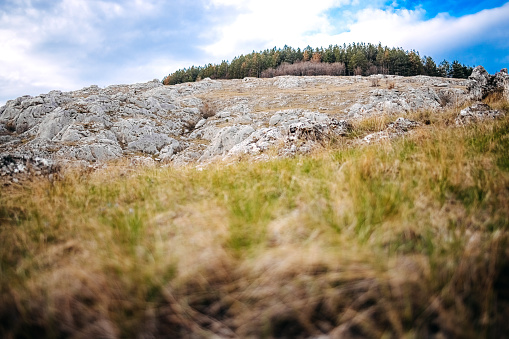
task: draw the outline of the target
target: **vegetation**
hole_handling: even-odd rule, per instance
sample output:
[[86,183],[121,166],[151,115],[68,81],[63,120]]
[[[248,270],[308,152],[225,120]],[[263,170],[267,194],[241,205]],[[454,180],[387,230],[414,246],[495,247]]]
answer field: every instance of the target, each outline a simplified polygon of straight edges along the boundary
[[472,67],[466,66],[455,60],[451,63],[445,60],[441,62],[438,66],[431,57],[421,57],[417,51],[405,51],[401,48],[390,48],[385,46],[361,43],[340,46],[336,45],[325,48],[319,48],[313,49],[309,46],[303,50],[286,46],[282,49],[270,49],[236,57],[231,62],[225,61],[218,65],[209,64],[205,66],[188,68],[175,71],[163,79],[163,84],[170,85],[187,82],[193,82],[208,77],[215,79],[241,79],[245,77],[271,77],[277,75],[358,75],[387,74],[407,76],[422,75],[461,78],[466,78],[472,73]]
[[[350,139],[384,127],[385,122],[369,121],[356,125],[356,135],[339,140],[317,154],[254,163],[243,161],[225,166],[219,163],[200,170],[193,168],[132,168],[120,163],[92,172],[68,169],[56,180],[36,180],[2,188],[0,196],[0,338],[65,337],[210,337],[308,337],[330,332],[338,337],[499,337],[509,332],[506,316],[509,311],[509,193],[509,118],[465,127],[449,127],[458,110],[443,113],[419,112],[409,117],[427,123],[404,138],[367,146],[349,146]],[[492,103],[497,107],[509,113],[508,103]]]

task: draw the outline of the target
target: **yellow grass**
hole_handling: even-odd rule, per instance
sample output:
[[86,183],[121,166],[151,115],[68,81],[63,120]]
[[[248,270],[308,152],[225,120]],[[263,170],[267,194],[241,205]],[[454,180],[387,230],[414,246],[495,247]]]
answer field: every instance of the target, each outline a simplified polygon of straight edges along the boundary
[[[507,158],[509,142],[509,119],[452,129],[449,120],[456,112],[437,117],[426,111],[413,115],[416,119],[432,121],[403,138],[374,145],[352,147],[341,141],[311,155],[262,162],[216,163],[201,170],[194,168],[131,168],[120,162],[98,171],[63,170],[59,180],[39,179],[1,188],[0,204],[0,337],[146,337],[316,337],[324,333],[333,337],[499,337],[509,331],[506,318],[509,307],[507,288],[509,281],[509,162]],[[383,117],[358,124],[367,131],[378,130],[389,121]],[[509,112],[507,103],[497,106]]]

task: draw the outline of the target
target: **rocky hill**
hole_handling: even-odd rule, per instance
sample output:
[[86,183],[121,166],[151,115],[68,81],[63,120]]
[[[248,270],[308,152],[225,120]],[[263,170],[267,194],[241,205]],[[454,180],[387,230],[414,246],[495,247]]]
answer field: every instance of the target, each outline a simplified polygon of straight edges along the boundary
[[210,80],[167,87],[155,81],[144,84],[86,88],[79,91],[18,98],[0,109],[0,338],[355,338],[505,338],[509,332],[509,157],[509,76],[506,69],[492,76],[479,66],[469,79],[379,76],[365,77],[290,77],[217,81]]
[[[439,113],[447,108],[464,106],[495,92],[509,98],[509,76],[506,69],[491,76],[479,65],[468,80],[422,76],[408,77],[377,75],[366,77],[333,77],[329,76],[309,77],[282,76],[270,79],[246,78],[242,80],[217,80],[205,79],[199,82],[165,86],[156,80],[146,83],[130,85],[116,85],[103,88],[92,86],[70,92],[53,91],[35,97],[25,96],[9,101],[0,110],[0,154],[2,161],[0,172],[6,178],[29,172],[39,174],[51,172],[54,165],[69,164],[92,165],[122,158],[145,163],[159,162],[165,164],[205,163],[214,160],[248,155],[255,157],[282,156],[309,151],[325,140],[350,134],[356,122],[379,116],[398,117],[423,110]],[[359,143],[401,134],[419,124],[402,118],[383,131],[370,135],[357,135]],[[498,115],[479,105],[476,112],[463,112],[463,120],[482,114]]]

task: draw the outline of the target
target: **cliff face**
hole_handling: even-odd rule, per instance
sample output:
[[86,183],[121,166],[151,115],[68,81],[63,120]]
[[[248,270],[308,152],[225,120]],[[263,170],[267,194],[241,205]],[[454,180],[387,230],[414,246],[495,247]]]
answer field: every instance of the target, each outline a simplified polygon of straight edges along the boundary
[[[376,116],[395,116],[422,110],[440,112],[447,108],[463,106],[467,101],[482,99],[495,91],[509,99],[509,77],[506,70],[490,76],[482,67],[477,67],[468,80],[437,78],[423,76],[409,77],[388,76],[352,77],[301,77],[285,76],[269,79],[246,78],[242,80],[226,80],[216,81],[208,79],[195,83],[165,86],[156,80],[142,84],[109,86],[105,88],[94,86],[71,92],[54,91],[35,97],[25,96],[10,101],[0,109],[0,154],[11,159],[42,159],[49,163],[74,163],[89,164],[127,157],[144,161],[180,164],[192,162],[205,162],[218,157],[229,157],[245,154],[263,158],[267,150],[278,144],[278,155],[309,151],[319,140],[344,135],[351,131],[352,122]],[[373,136],[364,140],[370,142]]]

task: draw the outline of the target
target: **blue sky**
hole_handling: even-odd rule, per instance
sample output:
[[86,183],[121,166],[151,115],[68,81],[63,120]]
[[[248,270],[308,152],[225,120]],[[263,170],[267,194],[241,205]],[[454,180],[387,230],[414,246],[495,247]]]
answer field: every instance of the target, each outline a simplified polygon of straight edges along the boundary
[[452,61],[456,59],[468,65],[483,65],[491,74],[509,65],[509,1],[423,1],[305,0],[194,0],[123,0],[0,0],[0,105],[21,95],[37,95],[54,89],[73,90],[94,84],[104,87],[113,84],[144,82],[155,78],[160,79],[179,68],[230,60],[236,56],[277,46],[316,47],[355,42],[368,42],[418,51],[423,55],[433,57],[437,63],[445,59]]

